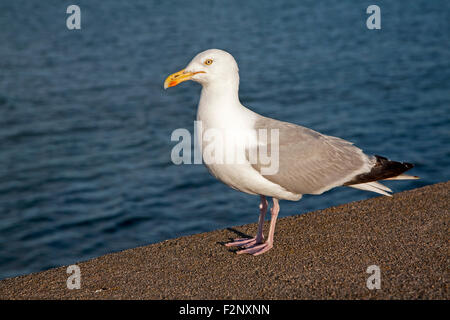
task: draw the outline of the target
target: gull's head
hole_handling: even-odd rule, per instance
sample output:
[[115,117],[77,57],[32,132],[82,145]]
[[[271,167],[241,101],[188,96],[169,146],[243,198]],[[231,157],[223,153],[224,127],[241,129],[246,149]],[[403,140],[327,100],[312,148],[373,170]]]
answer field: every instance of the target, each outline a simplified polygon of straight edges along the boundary
[[173,87],[184,81],[191,80],[199,83],[205,86],[212,84],[222,84],[233,83],[238,84],[239,80],[238,67],[236,62],[232,55],[225,51],[217,49],[210,49],[197,54],[185,68],[167,77],[164,83],[164,88]]

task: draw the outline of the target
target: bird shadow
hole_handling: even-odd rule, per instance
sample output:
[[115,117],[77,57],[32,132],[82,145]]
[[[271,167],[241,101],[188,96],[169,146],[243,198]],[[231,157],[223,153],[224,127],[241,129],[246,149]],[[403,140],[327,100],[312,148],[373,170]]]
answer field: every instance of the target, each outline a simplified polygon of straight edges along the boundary
[[[246,238],[250,239],[252,238],[251,236],[240,231],[234,228],[227,228],[225,229],[232,232],[239,238]],[[228,241],[219,241],[215,243],[222,245],[223,246],[224,246],[229,242],[234,240],[235,239],[231,237],[230,236]],[[231,248],[227,251],[233,252],[237,252],[236,247],[232,248]]]

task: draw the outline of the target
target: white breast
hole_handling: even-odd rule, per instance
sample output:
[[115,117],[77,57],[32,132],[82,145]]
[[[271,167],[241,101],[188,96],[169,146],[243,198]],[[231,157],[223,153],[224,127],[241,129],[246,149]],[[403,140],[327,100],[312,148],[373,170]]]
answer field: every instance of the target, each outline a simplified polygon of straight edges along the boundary
[[[201,143],[203,151],[203,160],[206,166],[213,175],[227,185],[235,189],[251,194],[258,194],[275,197],[279,199],[299,200],[302,195],[293,194],[280,186],[271,182],[263,177],[259,172],[252,167],[246,158],[245,149],[246,145],[254,147],[257,143],[256,132],[252,129],[256,119],[256,114],[252,111],[239,104],[226,101],[211,101],[204,96],[202,91],[202,97],[200,101],[197,116],[197,121],[201,121],[202,130]],[[217,134],[221,135],[223,145],[222,154],[213,154],[215,158],[208,157],[209,151],[213,149],[217,151],[217,147],[221,143],[213,143],[218,139],[213,139]],[[235,154],[230,156],[230,151]],[[211,143],[215,144],[213,147]]]

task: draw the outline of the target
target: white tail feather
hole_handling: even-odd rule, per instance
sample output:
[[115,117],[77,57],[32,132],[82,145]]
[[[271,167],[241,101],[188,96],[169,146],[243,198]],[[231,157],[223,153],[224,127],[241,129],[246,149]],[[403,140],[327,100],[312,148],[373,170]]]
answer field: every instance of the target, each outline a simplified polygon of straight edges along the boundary
[[385,191],[388,192],[392,193],[393,192],[390,188],[385,186],[382,184],[378,182],[374,181],[375,182],[366,183],[374,187]]
[[388,196],[392,196],[386,192],[391,192],[393,191],[389,188],[377,182],[368,182],[370,183],[366,183],[350,185],[348,187],[356,188],[357,189],[369,191],[381,194]]
[[383,180],[406,180],[415,179],[419,179],[419,177],[418,176],[414,176],[403,174],[399,175],[398,176],[385,179]]

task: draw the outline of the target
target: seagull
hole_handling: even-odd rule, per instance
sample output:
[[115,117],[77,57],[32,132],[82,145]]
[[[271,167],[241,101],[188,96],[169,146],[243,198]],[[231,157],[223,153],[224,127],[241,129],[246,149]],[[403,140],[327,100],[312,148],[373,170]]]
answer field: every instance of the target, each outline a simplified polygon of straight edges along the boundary
[[[350,142],[339,138],[322,134],[308,128],[266,117],[256,113],[242,105],[239,98],[239,69],[234,57],[228,52],[217,49],[210,49],[196,55],[185,68],[167,77],[164,83],[164,88],[173,87],[185,81],[190,80],[200,83],[202,87],[197,113],[197,121],[202,123],[202,132],[213,128],[223,132],[254,132],[242,147],[240,139],[225,139],[226,151],[235,147],[236,157],[244,161],[204,161],[210,173],[225,184],[237,190],[260,197],[259,216],[257,234],[252,238],[239,238],[225,245],[239,247],[238,254],[260,255],[273,247],[276,222],[280,208],[279,200],[299,201],[304,194],[319,195],[335,187],[346,186],[390,196],[392,190],[376,181],[388,180],[418,179],[418,177],[402,174],[414,166],[409,163],[392,161],[377,155],[369,156]],[[275,172],[264,171],[267,167],[267,162],[260,156],[252,159],[249,155],[263,147],[278,154],[277,168]],[[267,197],[272,197],[273,204],[270,210],[271,218],[267,240],[264,242],[263,227],[268,205]],[[271,131],[271,137],[279,138],[274,140],[255,134],[261,130]],[[201,142],[202,149],[206,152],[208,142],[204,138]],[[219,160],[228,154],[218,154]],[[202,152],[203,161],[206,153]]]

